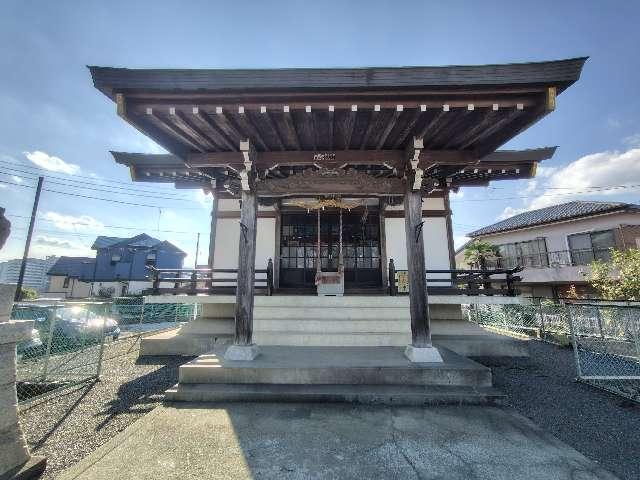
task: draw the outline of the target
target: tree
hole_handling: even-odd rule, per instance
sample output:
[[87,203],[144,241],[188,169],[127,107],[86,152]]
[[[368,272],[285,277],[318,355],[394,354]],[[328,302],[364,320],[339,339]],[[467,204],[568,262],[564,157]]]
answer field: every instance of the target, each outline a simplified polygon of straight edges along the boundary
[[486,265],[487,261],[492,261],[498,259],[498,248],[490,243],[485,241],[478,240],[474,240],[465,247],[464,254],[465,262],[472,267],[483,269],[486,269]]
[[587,275],[589,283],[599,294],[602,298],[610,300],[631,300],[636,301],[640,300],[640,249],[629,249],[623,251],[611,250],[611,261],[607,262],[600,260],[596,260],[590,264],[591,271]]
[[24,287],[23,286],[20,293],[19,298],[21,301],[28,300],[32,300],[38,298],[38,294],[36,290],[32,288]]

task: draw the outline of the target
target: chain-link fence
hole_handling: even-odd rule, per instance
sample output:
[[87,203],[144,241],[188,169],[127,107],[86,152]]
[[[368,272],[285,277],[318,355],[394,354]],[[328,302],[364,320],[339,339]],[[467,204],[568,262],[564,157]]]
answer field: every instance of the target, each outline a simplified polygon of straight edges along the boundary
[[133,346],[140,336],[177,327],[201,314],[201,306],[194,304],[145,304],[142,297],[123,297],[103,301],[85,302],[56,301],[51,303],[18,303],[14,305],[11,318],[17,320],[34,320],[32,339],[17,344],[17,386],[19,402],[28,401],[61,387],[73,385],[98,378],[100,374],[105,348],[111,342],[129,341]]
[[68,386],[99,377],[105,341],[114,341],[120,336],[119,324],[109,316],[110,303],[100,302],[68,303],[70,302],[51,304],[15,304],[12,313],[12,319],[34,321],[32,339],[17,344],[17,388],[19,401],[26,401],[63,386]]
[[566,307],[576,364],[577,376],[579,380],[640,402],[640,307],[605,304],[567,304]]
[[606,302],[596,302],[554,303],[542,301],[530,304],[518,305],[477,304],[463,305],[463,310],[469,320],[484,326],[532,336],[572,346],[575,354],[577,376],[579,380],[640,402],[640,306],[636,306]]
[[143,297],[117,297],[112,300],[111,313],[119,322],[123,336],[134,335],[176,327],[197,317],[201,314],[201,305],[185,303],[145,303]]

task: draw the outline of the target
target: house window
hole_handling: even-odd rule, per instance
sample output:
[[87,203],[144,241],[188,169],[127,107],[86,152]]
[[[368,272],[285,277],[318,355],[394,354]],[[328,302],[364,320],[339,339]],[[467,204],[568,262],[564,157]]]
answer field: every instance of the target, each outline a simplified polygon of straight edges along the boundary
[[513,268],[517,266],[530,267],[547,267],[549,264],[545,238],[537,238],[532,240],[523,242],[518,242],[500,245],[498,247],[499,253],[501,258],[499,263],[502,268]]
[[121,260],[121,255],[112,255],[111,258],[111,262],[110,262],[112,266],[114,265]]
[[615,248],[615,236],[613,230],[604,230],[606,231],[589,232],[570,235],[567,237],[573,265],[587,265],[595,260],[611,261],[611,248]]
[[63,288],[67,288],[69,287],[70,279],[68,276],[64,278],[63,283]]
[[150,266],[155,266],[157,258],[156,253],[150,253],[146,256],[145,265]]

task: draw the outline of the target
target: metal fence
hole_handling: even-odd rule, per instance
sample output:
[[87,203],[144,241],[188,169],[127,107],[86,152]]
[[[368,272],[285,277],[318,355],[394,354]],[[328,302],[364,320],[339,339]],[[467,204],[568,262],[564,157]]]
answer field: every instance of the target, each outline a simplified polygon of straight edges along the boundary
[[64,303],[48,305],[28,304],[15,304],[12,313],[12,319],[35,321],[31,339],[17,344],[17,386],[18,398],[20,402],[32,399],[63,386],[70,386],[99,377],[105,341],[113,341],[119,337],[118,324],[108,317],[110,303],[100,302],[87,302],[83,303]]
[[34,320],[32,339],[17,344],[17,382],[18,398],[20,402],[32,400],[59,388],[97,379],[100,375],[105,351],[113,342],[120,342],[124,339],[135,340],[142,335],[176,327],[200,315],[201,307],[194,304],[145,304],[142,297],[123,297],[103,301],[81,302],[20,303],[14,305],[11,318],[17,320]]
[[565,302],[561,303],[540,302],[529,305],[466,305],[462,307],[469,320],[484,326],[532,335],[541,339],[573,345],[576,370],[578,380],[640,402],[640,306],[608,302]]

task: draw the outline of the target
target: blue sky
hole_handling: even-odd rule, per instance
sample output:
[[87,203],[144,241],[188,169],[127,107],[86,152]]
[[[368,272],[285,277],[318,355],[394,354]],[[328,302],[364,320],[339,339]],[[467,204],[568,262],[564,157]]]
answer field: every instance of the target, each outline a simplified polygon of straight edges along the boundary
[[[232,67],[304,67],[473,64],[531,61],[590,55],[581,80],[558,98],[558,110],[508,144],[509,149],[559,145],[555,159],[545,162],[536,181],[495,182],[491,188],[467,188],[453,198],[454,234],[459,244],[464,233],[520,210],[581,198],[637,202],[640,182],[640,56],[637,49],[640,44],[640,2],[511,2],[344,1],[328,2],[247,2],[81,1],[32,2],[5,0],[0,26],[0,183],[0,205],[5,207],[15,228],[0,258],[21,256],[32,199],[38,165],[48,168],[32,250],[33,256],[87,253],[96,234],[130,236],[143,232],[172,241],[188,252],[187,265],[194,261],[197,231],[204,233],[200,260],[206,261],[209,212],[206,199],[196,192],[176,191],[165,185],[131,185],[127,169],[114,164],[108,150],[160,152],[160,148],[116,116],[114,104],[93,88],[86,65],[137,67],[227,68]],[[115,203],[85,198],[81,195],[106,198],[126,203]],[[162,205],[162,209],[129,204]]]

